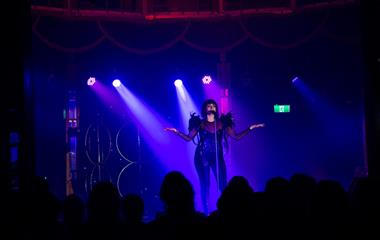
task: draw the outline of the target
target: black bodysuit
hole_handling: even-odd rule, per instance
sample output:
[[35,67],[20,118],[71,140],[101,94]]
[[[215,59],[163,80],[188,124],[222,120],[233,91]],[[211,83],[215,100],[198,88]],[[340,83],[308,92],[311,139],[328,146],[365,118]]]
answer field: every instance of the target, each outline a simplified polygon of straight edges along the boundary
[[[237,135],[233,129],[233,123],[232,116],[229,112],[227,115],[223,115],[214,122],[209,122],[205,119],[201,119],[198,115],[192,114],[189,123],[189,134],[185,134],[181,132],[176,132],[179,136],[188,141],[193,140],[197,145],[194,158],[195,166],[200,182],[202,203],[205,213],[208,213],[208,197],[210,189],[210,169],[212,170],[217,182],[217,186],[220,192],[222,192],[227,183],[226,165],[224,159],[224,149],[227,145],[227,135],[237,140],[238,140],[248,133],[251,130],[248,128]],[[194,141],[194,136],[198,136],[198,141]]]
[[[223,140],[224,130],[222,124],[220,120],[215,125],[215,122],[208,122],[204,120],[200,125],[198,131],[199,141],[196,149],[194,158],[195,166],[200,181],[202,202],[204,210],[207,211],[208,209],[208,199],[210,183],[210,168],[215,176],[217,183],[217,187],[221,193],[225,187],[227,183],[226,167],[224,159],[223,148]],[[216,129],[216,135],[215,132],[215,127]]]

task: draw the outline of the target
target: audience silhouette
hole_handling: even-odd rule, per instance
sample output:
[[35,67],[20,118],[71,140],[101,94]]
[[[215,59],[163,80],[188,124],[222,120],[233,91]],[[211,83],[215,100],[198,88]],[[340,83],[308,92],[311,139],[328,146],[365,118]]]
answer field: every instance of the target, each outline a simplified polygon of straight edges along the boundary
[[[181,236],[182,234],[187,233],[187,237],[191,236],[196,237],[202,225],[206,224],[206,216],[202,213],[195,210],[194,193],[193,187],[189,180],[180,172],[176,171],[172,171],[165,175],[160,188],[160,198],[164,205],[164,211],[158,214],[154,220],[149,223],[153,234],[165,238],[176,238]],[[187,226],[191,226],[192,230],[189,234],[187,230]]]
[[126,196],[122,198],[122,211],[125,223],[129,225],[137,226],[140,225],[144,224],[143,220],[144,212],[144,201],[142,197],[136,194],[127,194]]
[[[158,193],[164,207],[150,222],[144,222],[145,200],[139,195],[128,193],[122,198],[112,182],[99,182],[94,185],[88,196],[87,204],[78,196],[74,194],[67,196],[62,202],[50,191],[48,181],[40,177],[32,177],[29,182],[30,188],[26,191],[2,189],[2,220],[10,225],[5,232],[12,232],[17,239],[82,239],[86,238],[107,239],[118,239],[122,236],[128,239],[142,239],[163,238],[168,239],[197,238],[201,236],[209,238],[235,238],[263,234],[269,238],[275,237],[308,238],[312,237],[319,238],[326,236],[333,238],[346,238],[352,236],[366,238],[377,232],[376,227],[371,227],[380,214],[380,193],[378,180],[366,177],[354,178],[350,188],[347,192],[339,181],[327,179],[317,181],[314,177],[301,173],[296,173],[288,179],[278,176],[268,179],[263,192],[254,191],[244,176],[233,176],[217,200],[217,209],[207,216],[195,209],[195,193],[191,182],[179,171],[170,171],[164,177]],[[27,223],[35,223],[33,226]]]

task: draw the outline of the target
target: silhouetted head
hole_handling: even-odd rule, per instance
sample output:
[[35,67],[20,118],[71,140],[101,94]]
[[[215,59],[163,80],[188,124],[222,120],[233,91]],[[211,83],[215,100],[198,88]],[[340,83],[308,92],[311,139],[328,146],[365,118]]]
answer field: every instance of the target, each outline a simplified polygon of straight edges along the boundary
[[276,193],[285,193],[290,191],[290,184],[288,180],[282,177],[278,176],[279,177],[274,177],[270,179],[266,182],[265,188],[265,192]]
[[356,214],[360,214],[357,216],[362,218],[360,219],[373,219],[380,216],[380,209],[379,205],[380,201],[380,188],[379,190],[380,183],[379,179],[370,177],[362,177],[355,179],[355,183],[353,186],[350,197],[352,207]]
[[133,194],[127,194],[122,200],[123,213],[126,221],[128,223],[142,223],[143,219],[144,209],[144,200],[139,195]]
[[314,192],[316,188],[317,182],[315,178],[309,175],[302,173],[297,173],[293,175],[292,175],[289,182],[290,182],[290,186],[291,190],[292,191],[299,194],[304,194],[308,195],[313,193]]
[[348,213],[348,195],[341,183],[335,180],[321,180],[317,185],[315,193],[312,200],[311,210],[311,214],[317,217],[321,217],[327,221],[336,221],[337,218],[344,220],[344,216]]
[[83,222],[84,217],[85,205],[84,203],[79,196],[75,195],[76,194],[72,194],[64,198],[63,206],[64,222],[68,224],[79,224]]
[[254,192],[253,188],[250,185],[248,181],[245,177],[241,176],[234,176],[228,183],[226,187],[223,191],[220,198],[218,199],[217,204],[218,210],[219,210],[227,214],[241,214],[249,209],[252,199]]
[[218,118],[219,111],[218,106],[215,100],[211,99],[208,99],[204,101],[202,105],[202,112],[201,114],[203,118],[207,118],[206,117],[209,112],[214,112],[216,118]]
[[194,210],[194,192],[193,188],[191,184],[188,180],[181,172],[175,171],[171,171],[165,176],[160,189],[160,199],[165,203],[167,210],[171,211]]
[[118,212],[120,204],[120,197],[118,192],[115,186],[110,182],[97,182],[93,188],[90,193],[88,201],[89,219],[90,222],[105,223],[109,223],[114,222],[118,220]]

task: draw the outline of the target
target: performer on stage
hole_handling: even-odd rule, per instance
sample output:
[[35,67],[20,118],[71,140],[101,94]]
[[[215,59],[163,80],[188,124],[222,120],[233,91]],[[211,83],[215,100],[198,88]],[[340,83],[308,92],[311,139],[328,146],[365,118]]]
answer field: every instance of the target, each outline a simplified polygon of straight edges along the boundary
[[[240,139],[251,131],[256,128],[264,127],[263,123],[250,125],[247,129],[239,133],[235,133],[234,124],[231,113],[219,116],[218,111],[218,106],[215,100],[209,99],[203,102],[201,113],[202,118],[194,113],[192,113],[189,122],[189,133],[185,134],[175,128],[165,128],[166,131],[170,131],[187,141],[193,140],[197,145],[194,158],[195,166],[200,182],[201,195],[203,208],[205,213],[208,214],[208,199],[210,184],[210,169],[212,170],[216,180],[219,191],[222,192],[227,183],[226,165],[224,159],[223,152],[223,147],[228,147],[227,136],[231,137],[236,140]],[[195,135],[198,135],[198,142],[194,141]]]

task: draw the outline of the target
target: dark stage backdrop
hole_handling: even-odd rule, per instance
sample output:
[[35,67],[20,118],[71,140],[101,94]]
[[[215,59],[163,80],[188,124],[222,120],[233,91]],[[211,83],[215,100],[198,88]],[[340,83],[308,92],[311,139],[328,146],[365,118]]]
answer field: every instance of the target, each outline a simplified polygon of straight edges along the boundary
[[[138,143],[139,131],[127,114],[113,110],[93,93],[85,83],[91,75],[109,85],[114,78],[119,78],[152,109],[175,126],[181,122],[173,81],[178,78],[182,79],[196,104],[200,105],[204,98],[201,81],[203,74],[210,74],[217,80],[217,66],[220,62],[220,53],[225,53],[225,60],[231,65],[230,80],[230,102],[237,130],[243,130],[252,123],[264,122],[266,127],[253,132],[239,142],[231,141],[228,161],[228,176],[239,175],[246,176],[256,191],[263,191],[266,180],[276,176],[288,177],[300,172],[314,176],[317,180],[329,178],[338,180],[348,189],[353,179],[365,171],[363,96],[363,62],[360,38],[359,14],[356,5],[340,9],[323,10],[286,16],[262,16],[206,21],[194,21],[151,23],[78,21],[34,16],[35,25],[33,39],[33,65],[32,74],[35,92],[35,116],[37,173],[48,178],[54,192],[62,198],[65,194],[65,125],[63,114],[68,90],[76,90],[81,113],[78,161],[81,181],[78,188],[85,196],[94,178],[109,179],[115,183],[119,180],[121,192],[144,192],[151,200],[151,206],[159,206],[157,195],[160,182],[166,170],[157,163],[157,154],[181,154],[174,151],[155,153],[144,138]],[[100,130],[103,139],[107,171],[93,170],[92,161],[97,158],[86,156],[86,131],[88,139],[95,138],[92,127],[101,121],[104,126]],[[117,150],[116,136],[119,131],[123,143],[122,152],[134,162],[131,167],[123,171],[126,161]],[[273,104],[288,104],[292,107],[290,113],[273,113]],[[291,83],[296,76],[298,82]]]

